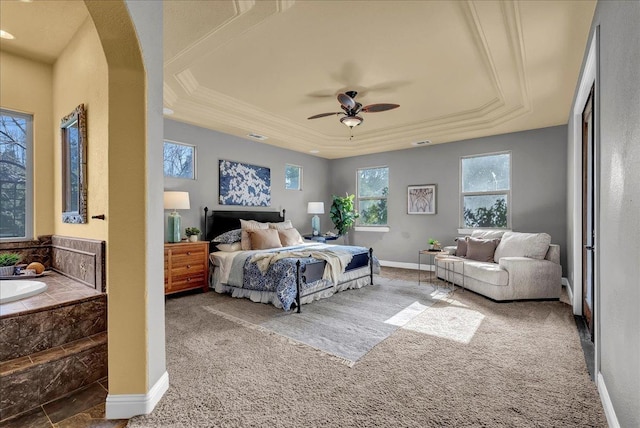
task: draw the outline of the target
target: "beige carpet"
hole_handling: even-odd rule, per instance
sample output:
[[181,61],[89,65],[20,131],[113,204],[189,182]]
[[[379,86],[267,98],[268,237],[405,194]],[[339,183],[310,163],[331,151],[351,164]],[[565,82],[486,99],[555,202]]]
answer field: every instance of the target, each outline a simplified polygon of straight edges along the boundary
[[[171,387],[152,414],[131,419],[129,427],[464,427],[594,427],[607,425],[594,384],[589,380],[570,306],[560,302],[525,302],[498,304],[472,293],[457,290],[449,299],[436,303],[382,341],[350,368],[324,353],[266,330],[250,328],[202,309],[212,301],[208,293],[168,300],[166,309],[167,361]],[[385,268],[382,275],[389,278],[410,279],[411,272]]]

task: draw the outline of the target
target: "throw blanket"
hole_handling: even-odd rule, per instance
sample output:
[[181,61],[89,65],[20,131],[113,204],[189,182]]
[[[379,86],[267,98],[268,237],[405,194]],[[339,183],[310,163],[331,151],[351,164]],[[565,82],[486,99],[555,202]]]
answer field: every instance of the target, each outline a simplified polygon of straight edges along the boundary
[[339,275],[344,272],[346,267],[352,261],[353,254],[347,252],[329,249],[325,249],[321,251],[313,250],[284,251],[276,253],[265,253],[255,254],[250,261],[256,263],[261,273],[265,274],[270,266],[279,260],[286,258],[300,258],[309,257],[326,261],[325,268],[323,274],[323,279],[332,281],[335,286],[339,283]]

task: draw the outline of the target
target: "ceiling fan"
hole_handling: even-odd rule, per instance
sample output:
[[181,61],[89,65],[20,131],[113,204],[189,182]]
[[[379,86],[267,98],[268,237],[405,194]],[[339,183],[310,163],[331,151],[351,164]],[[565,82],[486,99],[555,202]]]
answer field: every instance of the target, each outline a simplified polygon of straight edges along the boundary
[[363,107],[361,103],[354,100],[358,92],[355,91],[346,91],[348,92],[338,94],[337,98],[344,112],[334,112],[317,114],[308,118],[309,119],[315,119],[335,115],[344,115],[339,121],[352,129],[356,126],[360,125],[363,121],[362,117],[357,114],[362,113],[369,113],[385,111],[401,107],[397,104],[381,103],[368,105]]

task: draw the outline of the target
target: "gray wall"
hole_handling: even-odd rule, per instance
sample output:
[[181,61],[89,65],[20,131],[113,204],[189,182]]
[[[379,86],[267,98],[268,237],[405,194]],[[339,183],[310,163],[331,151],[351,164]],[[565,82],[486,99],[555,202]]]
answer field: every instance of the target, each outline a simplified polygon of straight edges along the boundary
[[[595,367],[601,373],[619,424],[623,427],[640,426],[640,313],[638,306],[640,299],[640,247],[637,243],[640,231],[640,127],[640,1],[600,1],[597,5],[591,31],[590,40],[596,26],[600,26],[599,84],[596,89],[599,99],[599,111],[595,117],[599,120],[600,138],[599,185],[600,203],[599,238],[596,243],[599,260],[599,305],[596,309],[596,323],[599,328],[599,344],[600,367]],[[581,224],[573,224],[570,216],[568,230],[580,230]],[[580,193],[580,181],[575,179],[574,192]],[[569,265],[571,277],[578,266]],[[573,146],[572,138],[568,138],[569,146]]]
[[[206,205],[211,210],[239,210],[274,211],[286,209],[286,218],[291,220],[301,233],[311,233],[311,216],[306,213],[307,201],[325,201],[325,213],[329,210],[330,202],[329,179],[327,173],[329,166],[329,160],[252,141],[175,121],[164,119],[164,139],[171,140],[196,146],[197,179],[193,180],[165,178],[165,190],[188,191],[190,195],[191,211],[181,211],[183,235],[186,227],[196,226],[204,230],[203,209]],[[246,207],[218,204],[219,190],[218,159],[237,161],[271,168],[271,207]],[[284,190],[284,171],[286,163],[303,166],[303,191]],[[329,223],[328,214],[320,217],[322,230],[327,230]]]
[[[561,264],[566,264],[566,152],[567,130],[566,126],[553,127],[444,144],[335,160],[330,163],[331,191],[335,194],[356,193],[356,168],[389,165],[390,189],[388,203],[388,220],[391,232],[353,232],[354,244],[373,247],[379,258],[386,261],[417,263],[417,251],[426,247],[429,238],[435,238],[445,245],[453,245],[459,226],[459,164],[461,156],[507,151],[512,152],[512,186],[511,219],[513,230],[523,232],[545,232],[550,234],[553,242],[561,245]],[[437,215],[407,215],[407,185],[437,184]]]

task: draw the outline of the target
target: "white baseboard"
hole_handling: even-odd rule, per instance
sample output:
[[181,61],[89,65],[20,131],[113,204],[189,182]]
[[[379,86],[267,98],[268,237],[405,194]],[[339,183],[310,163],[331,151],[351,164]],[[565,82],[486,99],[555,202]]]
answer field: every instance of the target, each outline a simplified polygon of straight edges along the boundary
[[[380,260],[380,265],[382,266],[407,269],[418,270],[419,265],[416,263],[398,262],[392,261],[388,261]],[[422,271],[429,271],[433,270],[433,266],[426,264],[421,264],[420,267]]]
[[169,387],[169,381],[168,372],[164,373],[147,394],[108,394],[106,401],[106,419],[128,419],[137,415],[145,415],[151,413],[157,404]]
[[620,428],[620,424],[618,420],[612,403],[601,372],[598,372],[597,377],[597,388],[600,396],[604,411],[608,424],[610,428]]

